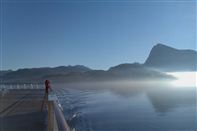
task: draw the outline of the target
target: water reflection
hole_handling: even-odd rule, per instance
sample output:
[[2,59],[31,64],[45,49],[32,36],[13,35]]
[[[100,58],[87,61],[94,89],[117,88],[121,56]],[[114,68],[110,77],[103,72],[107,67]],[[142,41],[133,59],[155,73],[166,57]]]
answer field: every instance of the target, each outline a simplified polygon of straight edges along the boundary
[[190,88],[192,87],[186,88],[188,87],[182,88],[175,88],[172,86],[165,86],[151,85],[151,87],[147,85],[147,87],[139,87],[141,86],[133,87],[132,86],[128,87],[110,88],[110,91],[123,97],[134,97],[137,95],[145,93],[150,102],[151,102],[152,106],[156,112],[163,113],[172,111],[173,109],[181,107],[194,106],[196,105],[196,88],[194,87]]
[[160,131],[166,130],[165,131],[173,129],[178,131],[179,130],[196,130],[196,88],[175,88],[169,85],[166,85],[162,83],[145,83],[138,84],[131,82],[106,82],[104,83],[82,83],[78,84],[56,85],[57,89],[56,91],[59,92],[60,100],[65,110],[64,111],[65,116],[69,121],[72,126],[77,131],[107,131],[111,130],[116,131],[128,131],[132,130],[149,131],[155,130]]
[[178,89],[171,87],[167,87],[164,89],[159,89],[161,88],[155,89],[153,89],[146,92],[147,95],[155,110],[156,111],[162,113],[169,112],[176,108],[180,107],[195,106],[196,104],[196,88],[190,88]]

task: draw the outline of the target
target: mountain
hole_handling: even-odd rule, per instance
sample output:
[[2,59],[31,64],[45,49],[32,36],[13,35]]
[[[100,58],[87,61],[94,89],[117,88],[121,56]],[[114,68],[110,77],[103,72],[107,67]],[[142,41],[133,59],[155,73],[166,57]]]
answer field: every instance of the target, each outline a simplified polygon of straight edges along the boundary
[[141,79],[145,80],[158,79],[171,79],[172,77],[163,73],[149,69],[140,64],[136,63],[131,64],[127,63],[129,64],[122,64],[109,68],[109,70],[91,70],[90,68],[83,66],[63,66],[52,68],[40,68],[24,69],[20,69],[16,71],[9,72],[3,75],[1,78],[3,81],[3,83],[43,83],[44,80],[48,79],[54,83],[60,83],[77,82],[98,81],[106,81],[127,80],[132,80]]
[[4,71],[0,71],[0,77],[10,72],[12,72],[12,70],[2,70]]
[[81,73],[79,72],[72,72],[68,74],[62,75],[54,74],[56,75],[48,75],[44,77],[44,79],[48,79],[52,81],[53,82],[79,82],[98,81],[108,81],[127,80],[146,80],[165,79],[165,80],[169,79],[173,79],[173,77],[157,71],[152,70],[143,66],[143,65],[136,63],[131,64],[127,63],[129,64],[122,64],[109,68],[109,70],[92,70]]
[[125,78],[142,79],[153,79],[170,78],[172,78],[164,73],[157,71],[151,69],[144,66],[144,65],[137,63],[129,64],[131,63],[127,63],[125,64],[121,64],[117,66],[113,67],[112,67],[107,71],[113,73],[114,75],[118,75],[120,77],[125,79]]
[[122,64],[112,67],[107,70],[93,70],[87,67],[82,65],[70,66],[62,66],[51,68],[47,67],[43,68],[21,69],[14,71],[0,71],[0,77],[3,83],[42,83],[45,79],[49,79],[53,82],[70,82],[93,81],[105,81],[128,80],[137,80],[168,79],[173,79],[173,77],[161,72],[164,71],[192,71],[196,70],[197,62],[197,52],[192,50],[181,50],[177,49],[161,44],[156,44],[152,49],[147,59],[144,64],[134,63],[126,63]]
[[74,66],[62,66],[51,68],[47,67],[41,68],[21,69],[20,69],[16,71],[11,71],[3,74],[5,75],[1,76],[2,80],[7,83],[18,82],[22,83],[25,82],[34,82],[44,80],[44,77],[48,75],[66,75],[70,73],[82,73],[88,71],[92,70],[91,69],[82,65],[78,65]]
[[193,71],[197,69],[197,52],[193,50],[181,50],[177,49],[161,44],[156,44],[152,49],[147,59],[144,64],[144,66],[153,68],[158,69],[164,71]]

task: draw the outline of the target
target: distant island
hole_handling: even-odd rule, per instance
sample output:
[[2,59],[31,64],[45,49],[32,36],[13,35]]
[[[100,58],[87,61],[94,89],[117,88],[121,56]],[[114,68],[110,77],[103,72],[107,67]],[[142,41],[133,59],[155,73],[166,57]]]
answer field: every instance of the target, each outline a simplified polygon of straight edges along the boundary
[[71,82],[94,81],[125,80],[143,80],[160,79],[164,80],[173,79],[175,78],[163,72],[166,71],[196,71],[197,61],[197,52],[193,50],[180,50],[161,44],[156,44],[152,49],[147,59],[144,64],[136,63],[126,63],[111,67],[107,70],[93,70],[87,67],[82,65],[70,66],[61,66],[53,68],[47,67],[39,68],[23,69],[19,69],[15,71],[10,70],[6,71],[0,71],[1,84],[12,83],[42,83],[46,78],[54,82],[62,82],[66,83]]

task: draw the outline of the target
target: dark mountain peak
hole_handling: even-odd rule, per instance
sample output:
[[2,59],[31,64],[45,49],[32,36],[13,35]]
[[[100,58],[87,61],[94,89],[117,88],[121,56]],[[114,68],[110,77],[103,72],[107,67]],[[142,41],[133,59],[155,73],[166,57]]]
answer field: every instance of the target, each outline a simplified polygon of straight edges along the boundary
[[193,50],[181,50],[170,47],[159,43],[152,48],[150,53],[147,59],[144,64],[146,66],[155,68],[160,69],[162,69],[168,71],[179,71],[192,70],[196,70],[197,56],[197,52]]
[[161,43],[159,43],[154,46],[155,47],[161,47],[159,48],[164,47],[168,47],[166,48],[170,47]]
[[88,70],[92,70],[90,68],[83,65],[76,65],[72,67],[83,69]]
[[151,51],[152,52],[156,50],[161,51],[170,51],[179,52],[177,51],[191,52],[196,53],[196,51],[195,50],[187,49],[177,49],[166,45],[161,43],[159,43],[154,46],[153,47]]
[[71,66],[73,65],[69,65],[67,66],[59,66],[54,68],[54,69],[65,70],[75,70],[80,71],[78,70],[83,71],[87,71],[91,70],[91,69],[85,66],[81,65],[77,65]]
[[122,70],[126,70],[131,69],[138,68],[142,67],[142,65],[138,63],[126,63],[122,64],[109,68],[109,71],[114,71],[119,70],[117,71]]
[[161,43],[157,43],[154,47],[162,47],[171,48],[173,48],[166,45]]
[[166,51],[177,51],[179,50],[172,47],[159,43],[154,46],[153,47],[150,53],[153,53],[153,51],[163,51],[161,52]]

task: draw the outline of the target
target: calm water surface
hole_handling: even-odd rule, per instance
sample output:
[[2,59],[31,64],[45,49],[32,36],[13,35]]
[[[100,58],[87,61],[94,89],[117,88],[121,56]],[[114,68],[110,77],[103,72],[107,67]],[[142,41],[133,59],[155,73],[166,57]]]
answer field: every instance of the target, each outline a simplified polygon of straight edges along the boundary
[[93,83],[89,84],[60,84],[56,85],[57,89],[56,89],[61,103],[64,109],[64,113],[65,117],[69,120],[69,124],[77,131],[197,131],[197,124],[196,117],[197,119],[196,106],[196,88],[187,87],[183,88],[184,87],[180,88],[168,86],[146,86],[148,85],[133,86],[129,84],[100,83]]

